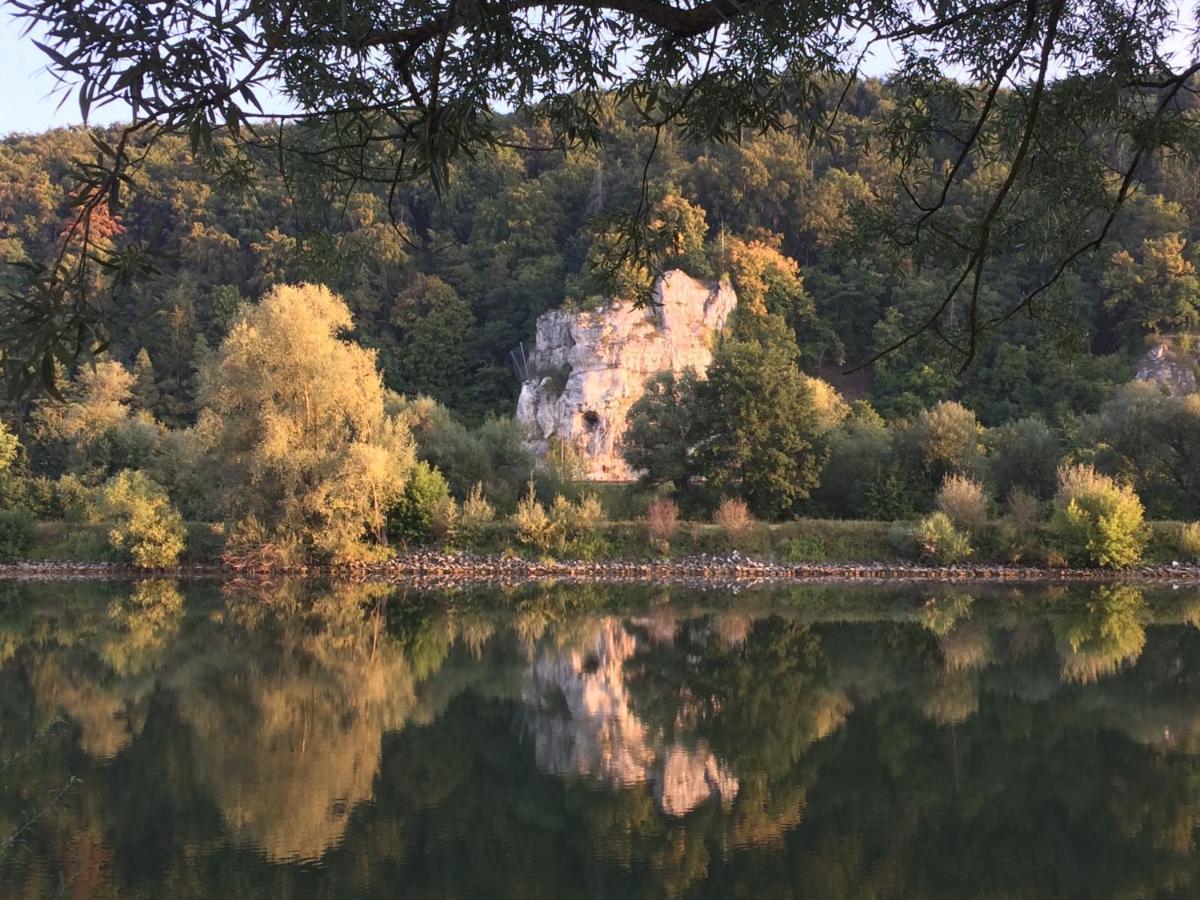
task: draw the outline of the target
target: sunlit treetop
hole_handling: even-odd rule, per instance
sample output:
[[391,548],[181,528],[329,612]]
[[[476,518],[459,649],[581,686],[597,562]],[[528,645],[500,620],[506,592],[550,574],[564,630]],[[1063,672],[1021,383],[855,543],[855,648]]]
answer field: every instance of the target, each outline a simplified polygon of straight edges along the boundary
[[[1167,49],[1185,43],[1192,28],[1169,0],[1013,0],[918,3],[901,0],[714,0],[674,3],[657,0],[106,0],[9,0],[87,116],[102,105],[127,104],[133,119],[114,139],[96,137],[96,158],[81,164],[76,221],[64,234],[62,258],[38,272],[5,321],[5,363],[17,384],[54,374],[53,360],[101,345],[104,332],[84,274],[89,265],[107,267],[118,286],[147,266],[143,247],[109,248],[93,223],[102,205],[115,217],[147,148],[163,133],[184,133],[218,176],[247,173],[246,152],[268,148],[283,169],[345,186],[427,180],[440,192],[447,188],[456,159],[506,144],[556,151],[605,143],[605,123],[620,105],[646,133],[647,165],[667,128],[695,142],[731,142],[748,133],[791,130],[814,139],[839,140],[839,115],[865,60],[895,59],[889,78],[897,98],[870,139],[891,160],[896,172],[892,196],[872,198],[888,213],[878,221],[878,240],[918,258],[932,257],[954,274],[923,325],[968,362],[985,327],[1051,300],[1058,277],[1105,237],[1117,208],[1137,188],[1139,173],[1158,153],[1189,153],[1197,140],[1190,110],[1196,64],[1180,64]],[[1001,309],[980,302],[990,258],[1017,251],[1032,261],[1021,295]],[[641,256],[649,217],[648,185],[636,207],[623,211],[624,256]],[[535,127],[514,133],[511,117]]]

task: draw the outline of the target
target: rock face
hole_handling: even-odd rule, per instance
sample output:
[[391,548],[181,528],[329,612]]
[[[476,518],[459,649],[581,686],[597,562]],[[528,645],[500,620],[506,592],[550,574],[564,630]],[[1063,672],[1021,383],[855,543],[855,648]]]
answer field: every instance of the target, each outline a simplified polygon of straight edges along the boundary
[[1194,349],[1185,348],[1179,336],[1159,338],[1141,361],[1136,376],[1137,380],[1156,384],[1173,394],[1184,394],[1196,392],[1198,388],[1197,372],[1200,368],[1200,354]]
[[703,373],[712,360],[712,343],[737,303],[729,282],[702,284],[678,269],[665,273],[654,286],[652,302],[640,308],[629,301],[615,300],[598,309],[582,311],[557,310],[542,315],[536,325],[536,346],[529,360],[529,376],[522,386],[516,416],[529,429],[531,446],[539,460],[544,460],[555,440],[581,454],[585,479],[604,481],[632,480],[636,475],[622,459],[621,444],[630,408],[642,394],[647,378],[666,370],[678,372],[690,366]]

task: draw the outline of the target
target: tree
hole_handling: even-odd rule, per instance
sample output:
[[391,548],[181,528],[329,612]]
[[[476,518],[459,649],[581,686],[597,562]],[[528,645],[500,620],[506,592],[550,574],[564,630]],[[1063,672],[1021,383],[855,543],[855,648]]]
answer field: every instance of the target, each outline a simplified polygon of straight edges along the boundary
[[1152,514],[1162,517],[1192,518],[1200,507],[1200,393],[1171,395],[1152,383],[1134,382],[1120,388],[1096,413],[1085,420],[1081,437],[1101,470],[1133,482]]
[[1036,417],[1026,417],[988,431],[985,439],[988,448],[987,467],[993,487],[999,497],[1007,497],[1013,488],[1021,488],[1040,498],[1049,498],[1055,490],[1057,474],[1062,452],[1060,438],[1044,421]]
[[694,369],[688,368],[677,374],[671,371],[661,373],[647,380],[643,394],[630,409],[627,428],[622,441],[624,458],[631,468],[639,472],[644,483],[651,485],[670,483],[680,492],[687,490],[690,479],[696,474],[694,450],[701,437],[699,417],[699,392],[700,380]]
[[814,499],[822,514],[832,517],[855,518],[869,517],[868,497],[872,487],[878,485],[895,456],[893,437],[883,419],[864,401],[858,401],[853,406],[850,416],[827,436],[828,461],[823,469],[819,488],[814,492]]
[[341,337],[353,324],[345,303],[325,287],[311,285],[274,287],[258,304],[245,310],[202,375],[200,431],[214,456],[214,486],[226,513],[235,518],[256,517],[280,541],[295,541],[319,556],[343,558],[360,554],[367,533],[381,533],[387,512],[399,497],[414,459],[409,429],[384,409],[385,393],[374,354]]
[[425,394],[447,404],[454,404],[463,392],[470,379],[470,356],[475,320],[470,307],[453,288],[439,277],[419,274],[396,296],[389,318],[398,335],[398,344],[388,374],[393,388],[407,395]]
[[181,516],[171,504],[166,492],[143,472],[123,470],[107,481],[99,491],[96,510],[100,521],[110,524],[109,539],[114,549],[121,551],[139,568],[159,568],[175,565],[186,545],[186,533]]
[[1143,526],[1143,507],[1137,495],[1129,486],[1119,484],[1087,465],[1063,466],[1059,474],[1059,487],[1054,500],[1054,513],[1051,529],[1055,544],[1075,565],[1091,565],[1123,569],[1140,561],[1147,535]]
[[972,474],[980,458],[982,430],[973,412],[955,401],[944,401],[919,414],[907,431],[905,439],[914,462],[923,470],[934,485],[939,485],[948,474]]
[[745,318],[738,327],[739,335],[724,337],[718,345],[707,378],[700,389],[701,441],[696,451],[699,469],[718,489],[729,487],[740,492],[757,514],[774,518],[786,513],[817,484],[825,453],[817,446],[821,427],[809,382],[796,363],[797,352],[790,329],[781,317],[771,315]]
[[[864,4],[714,0],[682,6],[644,0],[528,0],[496,10],[483,1],[341,4],[303,0],[234,0],[216,5],[198,0],[114,0],[94,5],[68,0],[22,0],[15,13],[40,38],[54,72],[76,89],[82,114],[112,103],[135,110],[135,120],[112,141],[101,140],[63,233],[90,266],[72,266],[66,254],[35,279],[30,297],[46,315],[8,339],[6,362],[23,379],[35,377],[60,344],[95,346],[103,337],[98,311],[79,287],[101,262],[142,263],[142,246],[108,247],[97,221],[100,206],[117,208],[147,159],[143,148],[170,133],[188,133],[193,150],[224,177],[245,178],[247,155],[267,145],[290,171],[350,189],[372,181],[400,188],[423,179],[445,197],[459,163],[505,140],[508,123],[493,107],[513,109],[545,148],[562,149],[611,141],[614,97],[629,99],[644,168],[670,149],[672,128],[699,142],[733,143],[749,133],[837,132],[865,47],[889,46],[901,91],[880,132],[895,162],[903,202],[878,233],[954,270],[944,297],[935,298],[922,329],[937,326],[963,359],[973,358],[983,321],[980,292],[993,261],[1007,253],[1024,254],[1030,273],[1005,306],[1014,313],[1045,296],[1045,288],[1109,234],[1114,214],[1162,150],[1188,145],[1197,124],[1183,101],[1200,64],[1176,65],[1168,48],[1178,19],[1174,4],[1114,5],[1103,0],[1044,3]],[[630,234],[653,230],[646,177],[622,206]],[[820,240],[834,234],[854,185],[832,183],[827,190],[834,227],[817,229]],[[266,94],[283,91],[282,112],[261,110]],[[295,129],[249,127],[264,121],[298,123]],[[953,316],[956,298],[970,314]]]
[[1116,251],[1112,256],[1102,282],[1108,293],[1107,306],[1120,310],[1140,326],[1155,331],[1194,328],[1200,321],[1200,280],[1194,262],[1185,255],[1186,241],[1182,234],[1173,233],[1146,239],[1142,243],[1138,259],[1125,250]]

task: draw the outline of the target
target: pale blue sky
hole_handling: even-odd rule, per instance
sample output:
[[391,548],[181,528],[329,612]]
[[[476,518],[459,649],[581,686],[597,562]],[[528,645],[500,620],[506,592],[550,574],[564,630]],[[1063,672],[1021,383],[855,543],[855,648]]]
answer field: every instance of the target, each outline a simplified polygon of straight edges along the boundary
[[[4,88],[5,99],[0,105],[0,136],[18,132],[39,132],[53,127],[73,125],[81,122],[81,115],[73,92],[61,103],[63,95],[56,82],[46,69],[47,57],[33,44],[30,36],[22,35],[21,25],[6,11],[0,13],[0,84]],[[92,111],[92,124],[105,124],[118,120],[127,114],[127,108],[109,106]],[[872,68],[880,74],[890,68],[894,61],[886,51],[873,61]],[[1175,53],[1181,57],[1189,55],[1186,50],[1188,39],[1181,32],[1170,42]]]
[[[22,27],[6,11],[0,17],[0,81],[6,98],[0,104],[0,136],[16,132],[39,132],[53,127],[77,124],[82,120],[75,97],[70,95],[60,109],[61,94],[56,92],[57,83],[46,70],[47,57],[32,43],[30,36],[22,36]],[[113,122],[122,115],[120,110],[107,108],[97,113],[98,122]]]

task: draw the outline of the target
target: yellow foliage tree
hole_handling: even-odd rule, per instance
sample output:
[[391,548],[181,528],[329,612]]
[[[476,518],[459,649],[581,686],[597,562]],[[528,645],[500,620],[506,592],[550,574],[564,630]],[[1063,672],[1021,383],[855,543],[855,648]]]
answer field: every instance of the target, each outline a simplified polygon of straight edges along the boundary
[[254,517],[266,525],[271,538],[324,558],[347,559],[361,556],[367,535],[383,541],[387,510],[401,494],[415,455],[409,428],[385,411],[385,391],[373,353],[342,337],[353,326],[350,311],[341,298],[319,285],[280,285],[269,291],[258,305],[246,309],[202,374],[200,430],[209,448],[225,511],[234,518]]

